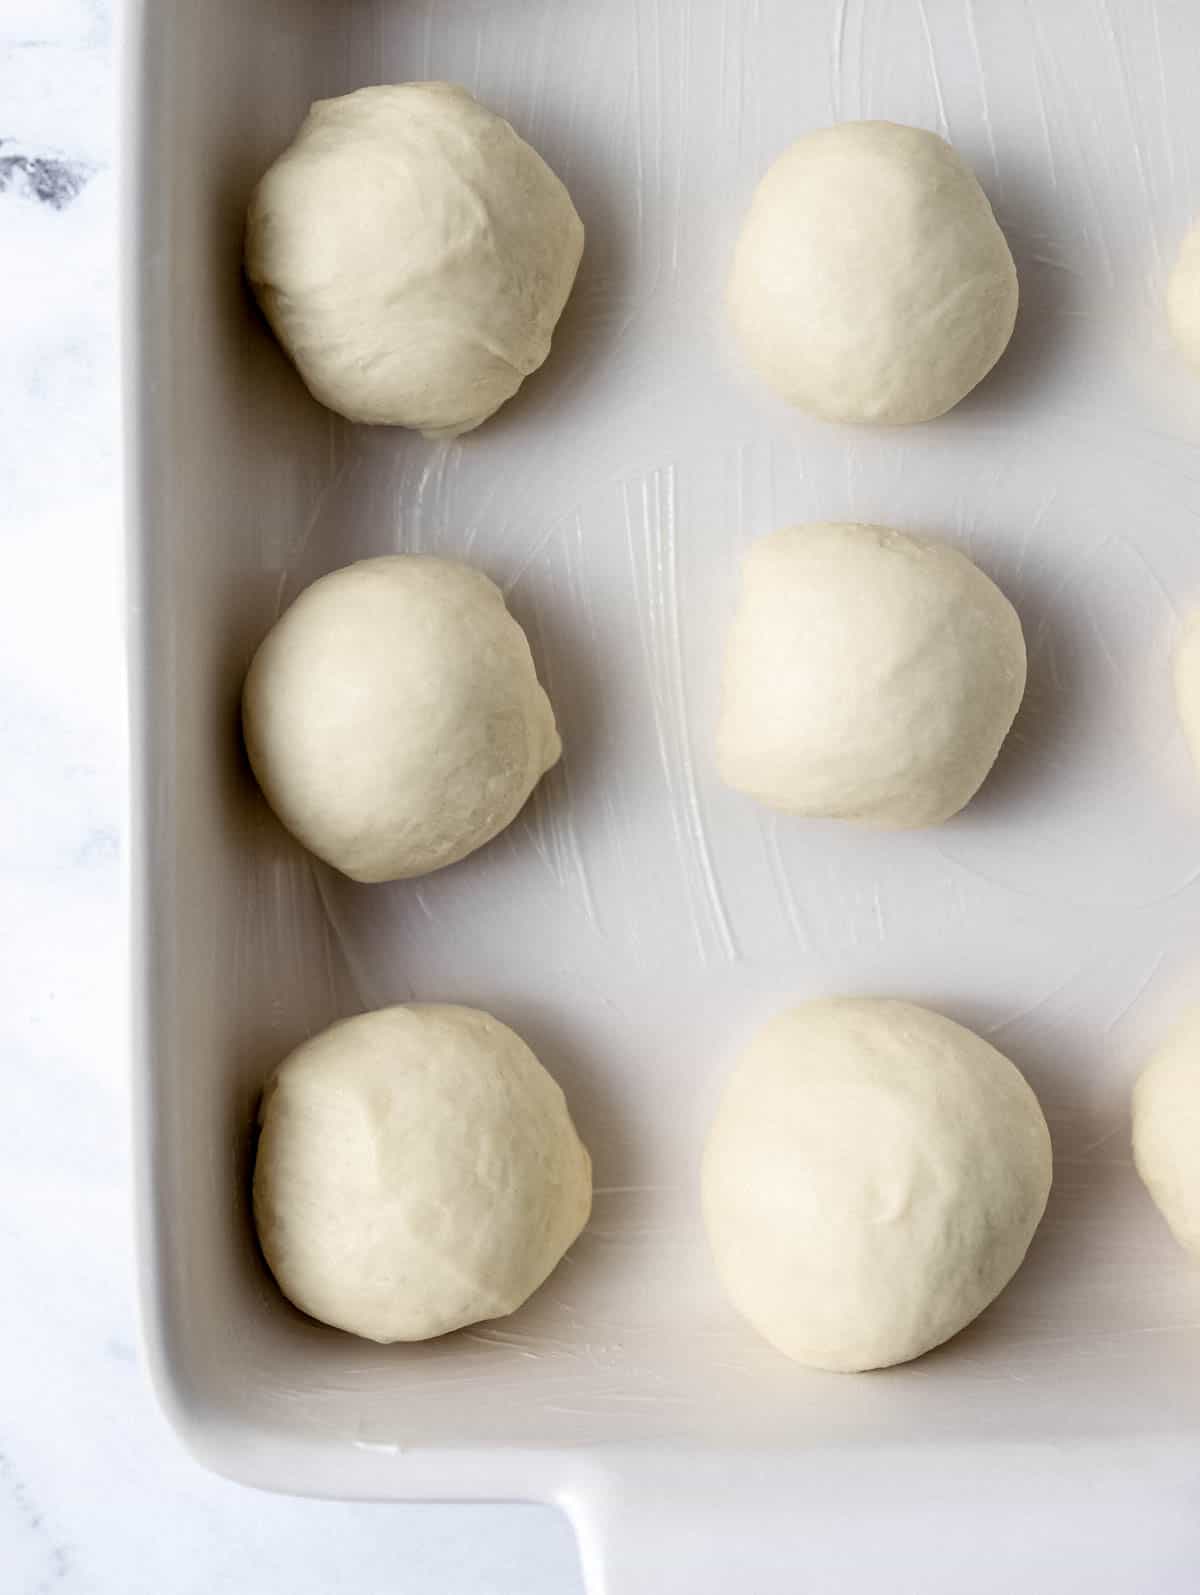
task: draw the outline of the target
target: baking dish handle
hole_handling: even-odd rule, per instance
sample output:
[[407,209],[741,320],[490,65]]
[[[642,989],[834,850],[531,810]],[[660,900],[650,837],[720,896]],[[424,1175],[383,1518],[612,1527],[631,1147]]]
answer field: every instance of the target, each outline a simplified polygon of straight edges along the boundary
[[578,1538],[586,1595],[808,1595],[801,1561],[794,1556],[787,1519],[755,1522],[760,1513],[747,1514],[731,1502],[666,1500],[652,1492],[639,1499],[609,1496],[602,1504],[571,1512]]
[[944,1595],[1009,1595],[1019,1589],[1113,1595],[1154,1588],[1155,1595],[1195,1595],[1200,1557],[1200,1471],[1191,1445],[1139,1444],[1126,1438],[1082,1446],[962,1446],[922,1456],[880,1448],[860,1456],[814,1448],[806,1457],[726,1454],[719,1461],[677,1456],[664,1466],[641,1466],[563,1503],[577,1530],[586,1595],[874,1595],[880,1591]]

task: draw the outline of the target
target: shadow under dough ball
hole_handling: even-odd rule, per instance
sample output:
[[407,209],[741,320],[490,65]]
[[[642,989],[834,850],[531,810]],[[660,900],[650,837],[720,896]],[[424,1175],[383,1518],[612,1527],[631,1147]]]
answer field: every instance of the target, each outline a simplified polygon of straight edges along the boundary
[[931,132],[885,122],[854,122],[813,133],[795,143],[769,168],[754,196],[736,248],[727,292],[735,332],[753,369],[785,401],[832,421],[899,424],[927,421],[948,411],[979,383],[1003,353],[1015,324],[1019,290],[1012,256],[985,194],[971,171],[950,146]]
[[261,179],[249,203],[245,244],[246,273],[264,313],[316,399],[352,420],[417,428],[428,435],[451,436],[473,429],[495,412],[544,361],[582,256],[584,230],[566,188],[540,156],[504,121],[455,84],[411,83],[370,87],[313,105],[295,140]]

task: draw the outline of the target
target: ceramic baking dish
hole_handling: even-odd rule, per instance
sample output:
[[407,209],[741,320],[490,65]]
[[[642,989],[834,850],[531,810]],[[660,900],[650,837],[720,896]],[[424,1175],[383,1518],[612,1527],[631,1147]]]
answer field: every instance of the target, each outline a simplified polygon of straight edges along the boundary
[[[1200,950],[1200,795],[1172,720],[1168,664],[1178,609],[1200,593],[1200,386],[1173,358],[1160,319],[1165,268],[1200,195],[1199,12],[1133,0],[1026,6],[963,0],[429,0],[130,0],[126,52],[131,644],[136,807],[133,854],[138,1192],[148,1356],[163,1403],[188,1447],[221,1473],[272,1489],[367,1498],[542,1498],[572,1513],[592,1594],[637,1591],[1012,1591],[1194,1591],[1200,1572],[1200,1278],[1171,1243],[1129,1167],[1126,1097],[1139,1063],[1192,995]],[[696,1212],[697,1153],[721,1077],[746,1033],[781,1004],[831,991],[906,995],[984,1031],[1024,1068],[1046,1106],[1056,1145],[1056,1190],[1025,1269],[978,1325],[918,1364],[866,1377],[823,1376],[788,1365],[737,1320],[716,1290]],[[256,1257],[245,1198],[256,1096],[267,1072],[296,1041],[338,1015],[412,996],[480,1004],[517,1027],[563,1083],[596,1163],[593,1223],[545,1288],[515,1317],[419,1347],[376,1348],[310,1323],[284,1305]],[[345,424],[312,403],[249,305],[238,274],[242,209],[253,180],[289,139],[310,101],[376,80],[461,80],[513,121],[568,183],[589,231],[584,266],[547,367],[481,432],[452,444]],[[236,702],[246,660],[275,615],[312,577],[358,556],[402,548],[468,556],[501,581],[530,636],[563,730],[566,755],[511,831],[467,863],[413,884],[360,888],[312,865],[263,809],[240,755]],[[775,819],[720,787],[711,762],[715,680],[742,549],[776,525],[812,518],[875,520],[952,537],[998,579],[1021,610],[1031,654],[1029,697],[992,781],[964,814],[938,831],[886,837]],[[864,115],[946,130],[987,186],[1020,268],[1022,307],[1012,350],[978,393],[934,425],[886,432],[829,428],[788,412],[743,377],[725,342],[720,294],[735,223],[764,164],[800,130]]]

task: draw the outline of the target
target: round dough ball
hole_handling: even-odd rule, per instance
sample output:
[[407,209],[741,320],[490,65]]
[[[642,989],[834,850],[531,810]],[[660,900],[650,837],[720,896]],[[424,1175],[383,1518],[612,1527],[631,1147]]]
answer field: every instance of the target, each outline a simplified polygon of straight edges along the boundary
[[290,1054],[264,1089],[253,1189],[255,1222],[264,1256],[283,1293],[304,1313],[334,1326],[382,1343],[421,1340],[513,1312],[544,1282],[587,1221],[591,1200],[590,1160],[574,1129],[562,1092],[518,1035],[486,1013],[458,1006],[411,1005],[370,1012],[334,1025]]
[[1015,717],[1024,690],[1027,662],[1020,622],[1007,598],[970,560],[952,548],[877,527],[852,524],[818,524],[787,529],[757,541],[744,561],[742,594],[727,646],[717,757],[726,783],[776,808],[810,817],[840,818],[896,829],[936,824],[962,809],[983,782]]
[[1186,236],[1168,283],[1167,308],[1169,326],[1177,345],[1191,364],[1200,370],[1200,222],[1196,222]]
[[774,1018],[750,1043],[731,1078],[708,1138],[702,1174],[704,1216],[718,1273],[731,1302],[768,1341],[798,1362],[833,1371],[861,1371],[914,1359],[958,1332],[994,1299],[1018,1269],[1045,1208],[1051,1182],[1051,1144],[1039,1103],[1017,1068],[981,1038],[942,1016],[902,1001],[844,999],[810,1003]]
[[538,681],[528,643],[495,584],[474,568],[433,557],[402,555],[363,560],[323,577],[302,592],[271,630],[253,658],[243,692],[243,728],[250,763],[267,800],[286,828],[309,850],[357,881],[371,882],[416,876],[458,861],[496,836],[511,822],[562,749],[551,706]]
[[476,102],[465,89],[442,82],[371,87],[313,105],[294,142],[265,174],[250,200],[245,247],[246,273],[272,327],[316,399],[353,420],[413,427],[431,435],[455,435],[478,426],[516,392],[523,379],[542,365],[577,272],[583,245],[584,229],[562,182],[505,121]]
[[1133,1096],[1133,1152],[1136,1169],[1179,1243],[1200,1259],[1200,1009],[1189,1016],[1147,1066],[1135,1085]]
[[1003,353],[1013,330],[1018,302],[1017,275],[1008,246],[976,177],[948,144],[930,132],[884,122],[841,124],[800,139],[772,165],[756,191],[735,254],[728,294],[734,326],[753,369],[785,400],[828,420],[897,424],[927,421],[947,411],[979,383]]

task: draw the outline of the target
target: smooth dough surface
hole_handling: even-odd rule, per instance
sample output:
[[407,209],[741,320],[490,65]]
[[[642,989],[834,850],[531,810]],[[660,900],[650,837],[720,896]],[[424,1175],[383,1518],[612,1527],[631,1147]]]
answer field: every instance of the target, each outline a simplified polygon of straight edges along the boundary
[[421,1340],[514,1311],[543,1283],[587,1221],[591,1200],[590,1160],[571,1122],[562,1091],[517,1034],[483,1011],[454,1006],[411,1005],[369,1012],[335,1025],[291,1053],[264,1089],[253,1189],[255,1221],[264,1256],[284,1294],[301,1310],[324,1322],[378,1342]]
[[1169,326],[1179,348],[1193,366],[1200,370],[1200,221],[1190,228],[1183,242],[1168,283],[1167,308]]
[[1188,1016],[1140,1075],[1133,1092],[1133,1152],[1136,1169],[1180,1245],[1200,1259],[1200,1009]]
[[1019,1267],[1046,1206],[1052,1178],[1048,1129],[1034,1094],[1018,1070],[980,1037],[938,1014],[902,1001],[845,999],[812,1002],[776,1017],[752,1039],[733,1073],[708,1138],[701,1175],[704,1215],[719,1278],[734,1305],[770,1343],[798,1362],[834,1371],[862,1371],[914,1359],[958,1332],[993,1300]]
[[1014,328],[1018,299],[1017,275],[1007,242],[973,173],[948,144],[930,132],[886,122],[854,122],[816,132],[796,142],[770,167],[754,195],[735,253],[728,294],[734,327],[752,367],[784,400],[829,420],[897,424],[926,421],[950,409],[981,381],[1003,352]]
[[243,692],[243,725],[248,756],[260,786],[281,822],[311,851],[355,880],[370,882],[416,876],[455,862],[493,838],[510,823],[562,750],[551,706],[538,681],[526,638],[494,583],[472,567],[433,557],[402,555],[363,560],[323,577],[304,590],[269,632],[252,661]]
[[317,400],[355,421],[404,425],[432,435],[454,435],[474,428],[498,409],[548,356],[553,331],[573,286],[583,247],[583,227],[563,183],[508,123],[475,101],[465,89],[443,82],[368,87],[341,98],[314,103],[294,142],[260,180],[249,204],[245,250],[247,276],[271,325]]
[[949,546],[873,526],[825,523],[784,529],[753,544],[744,561],[741,597],[727,644],[717,752],[725,782],[781,810],[806,816],[853,820],[884,827],[919,827],[944,821],[969,801],[986,777],[1017,712],[1026,680],[1026,654],[1019,618],[1004,594],[969,559]]

